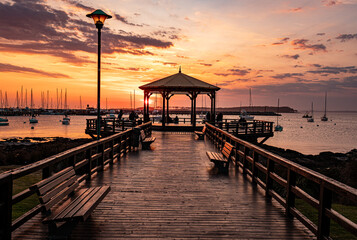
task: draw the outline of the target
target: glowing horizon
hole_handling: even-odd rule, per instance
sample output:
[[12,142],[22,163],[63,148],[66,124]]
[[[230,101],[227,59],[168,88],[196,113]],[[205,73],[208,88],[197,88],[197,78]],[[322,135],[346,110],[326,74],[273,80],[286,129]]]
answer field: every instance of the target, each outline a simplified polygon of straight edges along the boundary
[[[356,0],[275,1],[267,2],[262,0],[224,1],[212,0],[178,1],[120,1],[106,0],[97,5],[93,1],[57,0],[0,1],[0,17],[2,21],[0,28],[0,50],[2,54],[0,64],[1,88],[3,98],[6,90],[9,106],[16,106],[16,92],[27,89],[29,102],[29,90],[33,88],[36,107],[41,105],[41,92],[50,91],[50,98],[56,104],[56,89],[68,90],[68,107],[78,108],[81,96],[83,108],[87,105],[96,107],[97,74],[96,29],[92,20],[84,15],[96,9],[101,9],[114,17],[105,22],[102,32],[102,64],[101,105],[103,109],[108,98],[108,108],[130,108],[130,95],[135,90],[137,108],[143,103],[143,92],[137,88],[147,83],[177,73],[180,64],[184,73],[219,87],[217,107],[231,107],[249,104],[249,89],[252,89],[253,106],[275,106],[279,97],[280,104],[301,110],[308,109],[313,100],[317,110],[323,110],[324,92],[328,91],[328,110],[357,110],[357,67],[355,63],[357,59],[357,34],[354,21],[357,4]],[[170,106],[190,106],[188,98],[173,96]],[[204,105],[205,99],[198,98],[198,106]]]

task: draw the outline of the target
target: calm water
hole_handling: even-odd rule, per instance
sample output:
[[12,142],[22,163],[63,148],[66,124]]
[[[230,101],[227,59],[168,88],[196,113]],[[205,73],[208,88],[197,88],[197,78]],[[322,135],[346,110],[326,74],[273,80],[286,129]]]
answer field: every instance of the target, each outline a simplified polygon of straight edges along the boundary
[[[275,135],[266,142],[267,144],[283,148],[287,148],[295,150],[305,154],[317,154],[323,151],[343,152],[347,152],[354,148],[357,148],[357,113],[348,113],[332,112],[328,113],[329,121],[325,122],[320,121],[320,117],[324,114],[318,112],[315,115],[315,123],[309,123],[302,117],[303,113],[285,114],[279,118],[279,122],[285,129],[281,132],[275,132]],[[29,117],[8,117],[9,121],[9,126],[0,126],[0,139],[15,137],[55,137],[80,138],[88,138],[89,136],[84,133],[87,118],[96,118],[93,116],[71,116],[71,121],[70,125],[63,125],[60,121],[64,117],[60,115],[37,116],[39,123],[35,124],[29,124]],[[266,116],[255,116],[255,119],[271,121],[276,121],[276,117]],[[235,118],[232,116],[227,116],[227,118]],[[34,125],[34,129],[30,128]]]

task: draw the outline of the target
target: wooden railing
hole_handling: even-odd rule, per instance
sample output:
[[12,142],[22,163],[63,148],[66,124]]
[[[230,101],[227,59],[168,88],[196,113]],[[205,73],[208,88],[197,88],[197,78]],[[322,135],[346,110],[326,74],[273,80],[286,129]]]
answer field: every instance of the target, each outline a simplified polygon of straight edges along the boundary
[[273,132],[273,122],[264,121],[260,120],[249,120],[246,122],[240,122],[236,120],[228,119],[224,119],[224,121],[220,122],[216,122],[214,125],[225,131],[234,135],[251,135],[249,134],[256,135],[261,135],[272,134]]
[[[335,222],[353,235],[357,236],[357,224],[343,215],[335,209],[331,208],[333,199],[342,199],[349,202],[352,206],[356,206],[357,200],[357,189],[353,188],[298,164],[279,156],[269,152],[257,146],[242,140],[210,124],[206,124],[206,136],[221,150],[226,140],[235,147],[233,154],[232,160],[237,168],[242,168],[243,174],[249,176],[254,184],[257,184],[265,190],[265,194],[268,199],[272,197],[284,207],[288,217],[295,217],[316,235],[318,239],[329,239],[331,220]],[[295,204],[297,199],[314,208],[318,213],[318,219],[316,224],[299,210]],[[318,194],[309,194],[300,184],[303,180],[308,181],[309,185],[316,185]]]
[[[120,119],[122,120],[116,119],[105,118],[101,120],[100,128],[101,126],[101,133],[105,136],[126,130],[142,124],[142,120],[132,121],[126,120]],[[86,128],[86,132],[87,134],[92,133],[97,133],[97,119],[87,119]]]
[[[11,233],[16,229],[36,215],[42,210],[40,203],[13,221],[12,220],[12,207],[16,204],[32,196],[34,192],[28,188],[17,194],[13,195],[13,188],[14,180],[24,177],[42,170],[42,179],[48,178],[54,173],[59,171],[69,166],[73,166],[80,182],[85,180],[89,181],[93,175],[100,171],[103,171],[106,165],[111,165],[114,161],[118,160],[135,146],[135,141],[134,136],[137,136],[137,142],[140,132],[134,131],[137,129],[130,129],[123,132],[73,148],[58,154],[28,165],[0,174],[0,239],[11,239]],[[152,123],[148,122],[139,126],[147,135],[151,134]]]

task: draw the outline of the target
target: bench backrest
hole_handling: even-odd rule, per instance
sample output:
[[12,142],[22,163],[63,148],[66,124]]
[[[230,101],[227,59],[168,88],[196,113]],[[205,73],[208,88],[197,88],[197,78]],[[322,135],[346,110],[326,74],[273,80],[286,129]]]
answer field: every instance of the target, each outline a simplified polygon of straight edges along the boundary
[[144,130],[142,130],[140,131],[141,137],[141,138],[143,141],[146,137],[146,135],[144,131]]
[[46,211],[50,210],[51,208],[72,192],[77,188],[79,184],[76,176],[73,167],[69,167],[55,174],[50,177],[45,179],[30,187],[30,189],[35,190],[39,197],[40,203],[42,204]]
[[222,154],[228,159],[229,159],[233,149],[233,146],[229,143],[227,142],[226,141],[222,150]]

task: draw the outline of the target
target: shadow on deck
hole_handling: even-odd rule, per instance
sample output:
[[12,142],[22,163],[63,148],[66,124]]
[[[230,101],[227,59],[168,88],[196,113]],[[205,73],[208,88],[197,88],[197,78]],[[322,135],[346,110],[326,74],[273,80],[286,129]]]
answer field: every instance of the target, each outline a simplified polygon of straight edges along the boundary
[[[71,239],[102,239],[135,238],[139,239],[148,238],[205,238],[216,239],[220,238],[247,239],[307,239],[315,237],[300,222],[285,217],[283,208],[274,202],[270,202],[265,199],[264,194],[241,174],[231,167],[228,175],[215,174],[205,152],[214,150],[213,145],[208,141],[196,141],[192,133],[181,133],[153,132],[157,140],[152,146],[152,150],[131,152],[127,156],[92,179],[91,185],[110,185],[112,190],[98,206],[87,221],[76,225],[71,234]],[[13,233],[13,239],[44,239],[48,236],[46,227],[40,221],[41,213]]]

